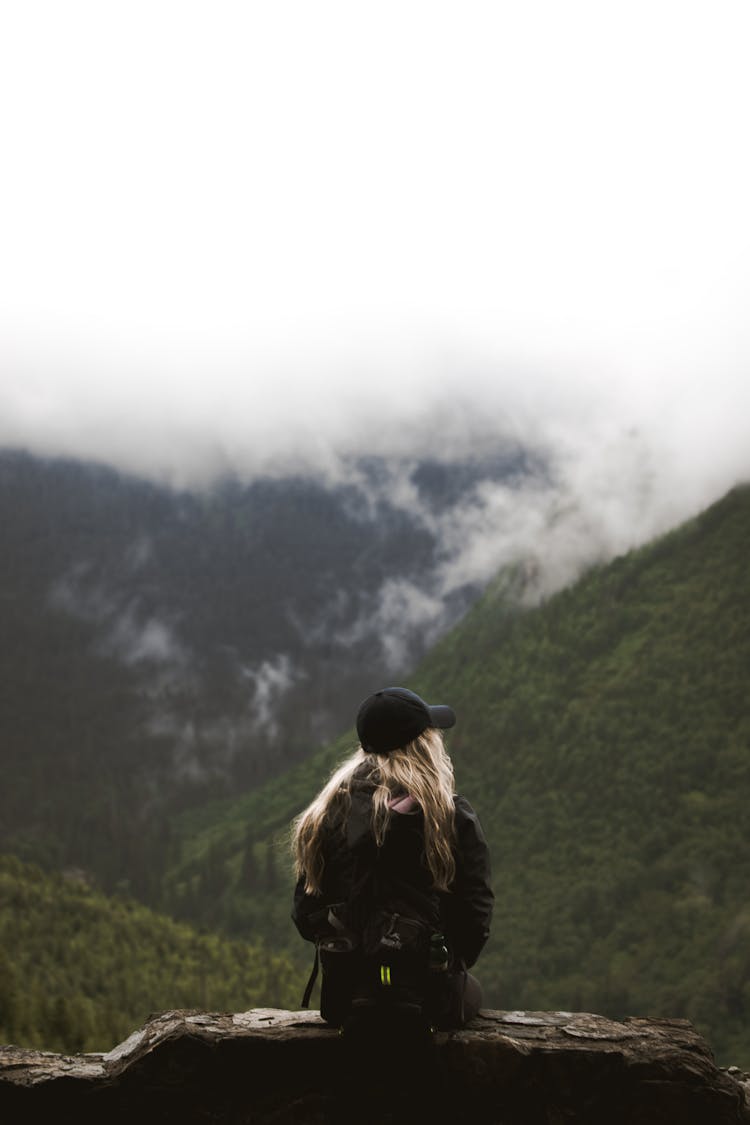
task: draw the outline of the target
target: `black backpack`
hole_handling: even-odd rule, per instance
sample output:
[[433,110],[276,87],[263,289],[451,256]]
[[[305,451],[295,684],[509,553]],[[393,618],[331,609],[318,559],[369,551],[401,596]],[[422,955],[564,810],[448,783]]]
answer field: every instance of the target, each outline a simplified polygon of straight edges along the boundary
[[410,1028],[409,1034],[418,1036],[439,1022],[447,1003],[449,952],[442,930],[438,895],[426,896],[410,888],[383,887],[375,867],[355,881],[347,902],[315,903],[305,920],[306,934],[316,943],[314,964],[301,1005],[307,1009],[320,965],[323,973],[320,1008],[322,1017],[351,1036],[353,1026],[372,1026],[374,1034],[383,1018],[391,1027]]

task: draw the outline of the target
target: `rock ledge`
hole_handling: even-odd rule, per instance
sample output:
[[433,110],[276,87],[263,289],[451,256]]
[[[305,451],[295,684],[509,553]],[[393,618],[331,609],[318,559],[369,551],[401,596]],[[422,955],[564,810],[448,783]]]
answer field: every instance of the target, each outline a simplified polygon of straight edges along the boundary
[[353,1086],[342,1039],[314,1013],[256,1009],[236,1015],[175,1010],[156,1015],[111,1052],[70,1056],[15,1047],[0,1047],[0,1120],[11,1122],[41,1118],[116,1125],[173,1122],[183,1125],[283,1125],[345,1121],[469,1121],[499,1125],[750,1125],[750,1086],[737,1074],[719,1070],[706,1043],[686,1021],[631,1018],[618,1022],[587,1013],[484,1011],[462,1031],[437,1034],[429,1081],[422,1080],[418,1089],[395,1091],[372,1059],[366,1059]]

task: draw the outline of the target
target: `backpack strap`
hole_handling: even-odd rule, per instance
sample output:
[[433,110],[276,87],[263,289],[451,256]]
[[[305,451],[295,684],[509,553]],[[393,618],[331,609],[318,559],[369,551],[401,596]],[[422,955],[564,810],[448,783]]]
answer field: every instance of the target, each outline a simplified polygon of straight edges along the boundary
[[316,942],[315,949],[314,960],[313,965],[302,1000],[301,1005],[301,1009],[308,1009],[312,993],[319,971],[319,952],[318,945]]
[[[352,934],[337,916],[330,906],[326,906],[312,917],[312,938],[315,942],[315,951],[312,969],[302,998],[301,1009],[308,1009],[315,984],[319,973],[321,936],[320,931],[321,915],[325,912],[325,920],[329,927],[337,936],[332,940],[339,945],[339,950],[351,950],[354,944],[351,939]],[[365,886],[369,884],[372,877],[365,864],[363,866],[361,854],[357,853],[354,865],[354,886],[350,891],[350,901],[362,896]]]

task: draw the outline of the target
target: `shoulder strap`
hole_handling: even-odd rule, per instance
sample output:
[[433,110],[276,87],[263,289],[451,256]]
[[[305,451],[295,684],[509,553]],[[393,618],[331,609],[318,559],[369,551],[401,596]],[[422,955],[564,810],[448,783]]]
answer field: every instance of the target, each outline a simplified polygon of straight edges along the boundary
[[315,948],[313,967],[305,989],[301,1004],[301,1009],[308,1009],[313,989],[318,975],[319,967],[319,952],[317,942]]
[[[365,889],[372,879],[372,874],[367,870],[367,865],[362,863],[360,851],[355,860],[354,869],[354,879],[349,898],[351,903],[355,903],[361,907],[361,901],[364,896]],[[319,947],[319,940],[316,939],[313,965],[303,996],[301,1004],[301,1009],[308,1009],[313,991],[319,972],[320,960]],[[360,908],[358,918],[352,920],[361,926],[362,912]],[[329,913],[328,918],[334,926],[337,920],[333,914]]]

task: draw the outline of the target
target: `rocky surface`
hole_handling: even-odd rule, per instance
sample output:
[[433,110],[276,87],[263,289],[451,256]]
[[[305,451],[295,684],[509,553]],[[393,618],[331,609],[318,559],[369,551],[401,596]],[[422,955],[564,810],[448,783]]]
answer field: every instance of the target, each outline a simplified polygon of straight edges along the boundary
[[750,1085],[739,1072],[719,1071],[705,1042],[686,1021],[629,1019],[619,1022],[588,1014],[484,1011],[461,1032],[438,1033],[422,1070],[410,1065],[399,1081],[387,1046],[357,1055],[342,1036],[322,1023],[317,1013],[257,1009],[236,1015],[181,1011],[158,1014],[111,1052],[73,1057],[15,1047],[0,1047],[0,1120],[10,1125],[35,1119],[78,1123],[199,1125],[239,1125],[341,1122],[458,1121],[512,1125],[718,1125],[750,1121]]

